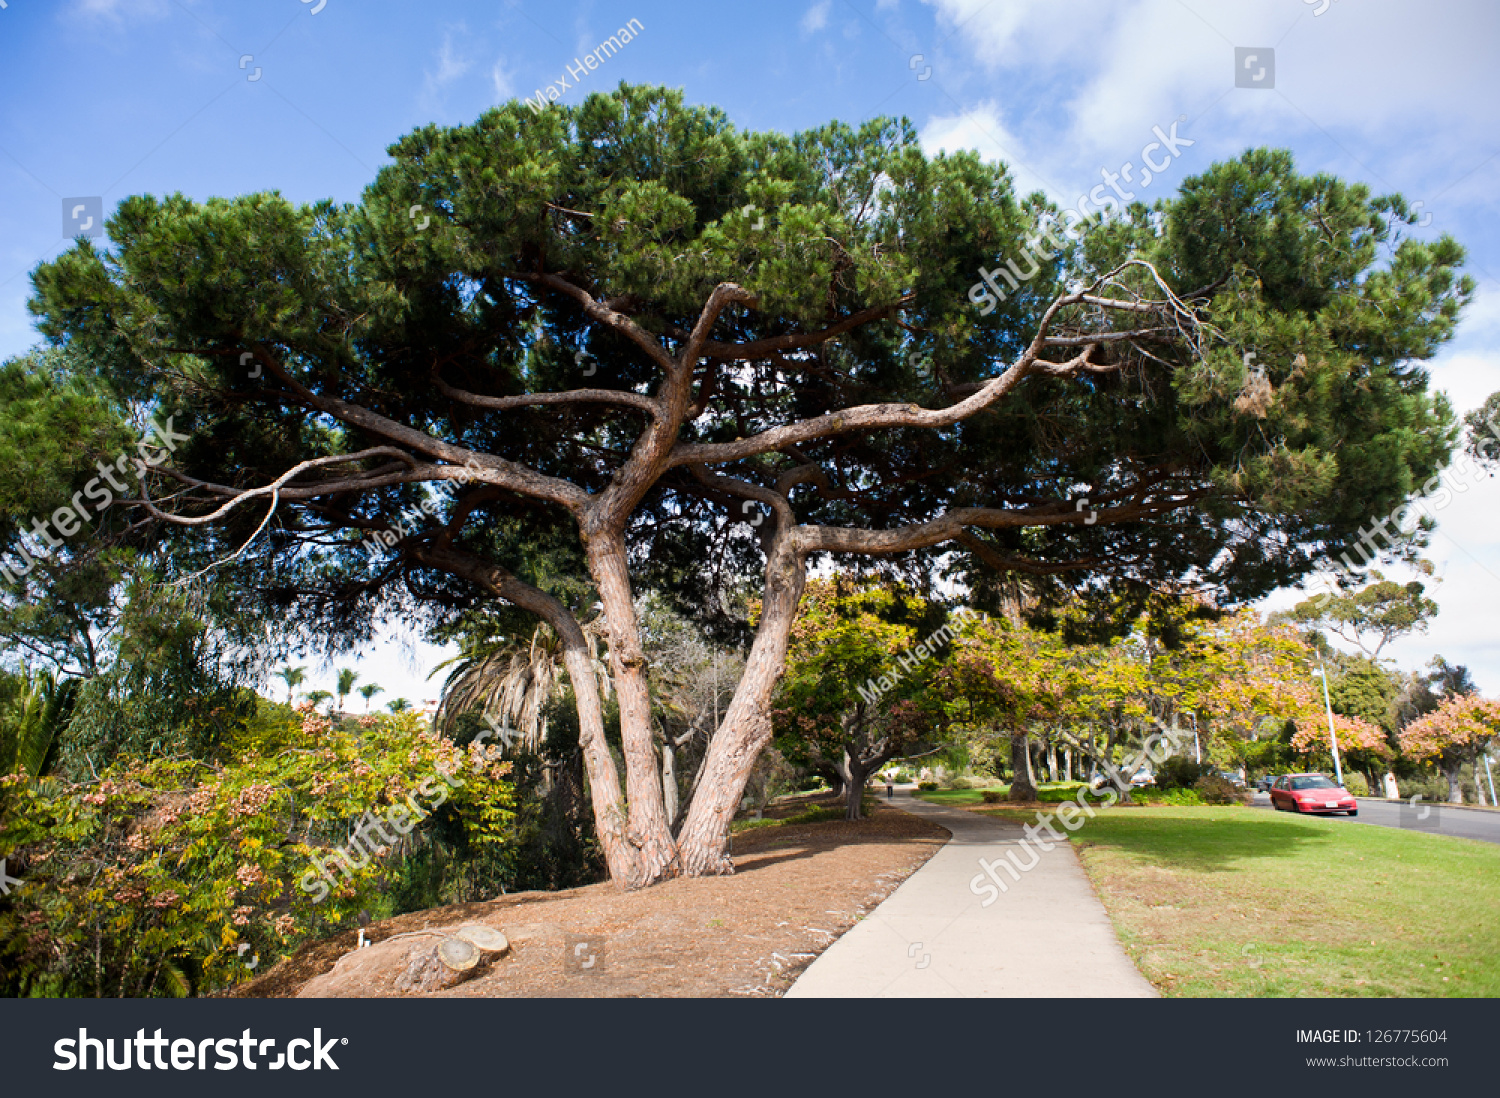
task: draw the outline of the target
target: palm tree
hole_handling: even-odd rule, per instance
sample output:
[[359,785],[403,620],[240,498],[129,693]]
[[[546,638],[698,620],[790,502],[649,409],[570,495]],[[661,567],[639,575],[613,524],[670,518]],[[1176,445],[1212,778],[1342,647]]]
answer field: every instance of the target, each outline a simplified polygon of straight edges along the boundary
[[335,695],[325,690],[316,690],[308,692],[305,696],[306,700],[315,708],[324,701],[330,699]]
[[407,711],[411,709],[411,704],[406,698],[398,698],[386,704],[388,709],[393,714]]
[[359,688],[358,693],[366,700],[366,714],[368,714],[370,707],[372,698],[379,693],[384,692],[382,687],[377,684],[371,683]]
[[352,691],[359,676],[353,669],[344,668],[338,672],[336,688],[338,697],[337,709],[342,715],[344,700]]
[[294,688],[305,681],[305,667],[301,666],[295,667],[287,666],[276,674],[286,683],[288,690],[288,706],[292,704]]
[[0,685],[0,774],[22,774],[33,779],[39,778],[49,769],[62,733],[70,718],[81,680],[72,678],[60,678],[50,671],[33,672],[24,667],[19,675],[6,675]]
[[[435,722],[437,729],[450,733],[459,715],[473,710],[519,732],[519,741],[535,752],[546,737],[545,706],[562,691],[566,674],[563,647],[556,633],[546,624],[538,624],[528,641],[513,640],[505,637],[472,640],[459,655],[435,667],[433,675],[446,667],[454,667],[445,680]],[[595,618],[584,626],[601,689],[607,697],[612,683],[596,649],[603,634],[603,618]]]

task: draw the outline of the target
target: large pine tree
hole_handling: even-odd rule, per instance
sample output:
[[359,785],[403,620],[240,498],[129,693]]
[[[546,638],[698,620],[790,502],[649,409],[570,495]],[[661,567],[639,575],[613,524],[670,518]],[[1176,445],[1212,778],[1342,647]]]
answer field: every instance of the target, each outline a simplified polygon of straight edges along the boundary
[[[426,126],[401,139],[358,205],[294,205],[273,192],[197,203],[181,195],[128,198],[108,222],[109,251],[85,241],[36,272],[34,307],[46,335],[85,357],[124,395],[156,401],[191,437],[149,481],[159,518],[188,524],[197,549],[240,558],[218,574],[254,585],[294,623],[344,641],[389,612],[455,613],[481,599],[503,599],[542,618],[563,640],[599,835],[614,880],[635,888],[675,874],[728,873],[727,830],[751,767],[771,736],[768,707],[810,561],[875,561],[920,577],[945,563],[979,590],[1006,570],[1153,581],[1189,576],[1231,600],[1258,596],[1350,548],[1361,523],[1402,501],[1447,461],[1456,427],[1420,366],[1448,336],[1471,290],[1456,243],[1403,240],[1406,204],[1326,176],[1299,176],[1286,152],[1254,151],[1187,181],[1178,196],[1066,233],[1041,195],[1019,198],[1006,171],[971,154],[926,157],[908,123],[883,119],[789,135],[745,132],[669,90],[624,86],[574,107],[503,105],[465,127]],[[762,609],[743,680],[710,747],[700,786],[676,835],[665,812],[633,591],[647,581],[704,606],[714,585],[759,576]],[[605,741],[600,700],[578,614],[601,602],[621,714],[624,783]],[[1026,249],[1041,261],[985,316],[968,288]],[[590,577],[582,597],[566,576]]]

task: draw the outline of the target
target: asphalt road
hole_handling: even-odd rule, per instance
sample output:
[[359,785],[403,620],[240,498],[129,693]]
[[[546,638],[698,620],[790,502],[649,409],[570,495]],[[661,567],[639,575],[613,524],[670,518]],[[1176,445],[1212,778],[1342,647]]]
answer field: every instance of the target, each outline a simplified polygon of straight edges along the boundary
[[[1473,810],[1423,802],[1415,806],[1405,803],[1398,804],[1378,799],[1358,798],[1359,814],[1355,819],[1341,815],[1325,817],[1355,825],[1361,824],[1418,830],[1500,844],[1500,812]],[[1255,795],[1255,808],[1271,809],[1269,794],[1258,791]]]

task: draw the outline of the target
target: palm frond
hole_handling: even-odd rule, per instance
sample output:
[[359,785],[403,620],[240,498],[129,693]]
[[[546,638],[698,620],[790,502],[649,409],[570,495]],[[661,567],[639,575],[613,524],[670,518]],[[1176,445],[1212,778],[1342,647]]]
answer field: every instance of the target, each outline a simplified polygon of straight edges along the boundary
[[[449,667],[435,721],[439,730],[450,734],[460,714],[475,712],[519,733],[519,742],[531,750],[538,750],[548,731],[544,714],[547,704],[562,692],[566,677],[563,646],[557,634],[547,624],[539,624],[526,641],[509,638],[472,643],[457,656],[439,665],[432,674]],[[599,651],[603,637],[603,620],[596,619],[583,626],[601,692],[608,696],[613,686]]]

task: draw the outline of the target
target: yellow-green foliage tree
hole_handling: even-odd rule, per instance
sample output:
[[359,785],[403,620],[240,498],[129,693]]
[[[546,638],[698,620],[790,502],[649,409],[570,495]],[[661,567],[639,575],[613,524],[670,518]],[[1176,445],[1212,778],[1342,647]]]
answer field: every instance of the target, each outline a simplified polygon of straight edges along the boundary
[[835,774],[847,792],[847,818],[860,819],[863,789],[868,776],[889,761],[923,749],[942,736],[943,712],[936,677],[953,628],[942,608],[912,594],[877,583],[838,578],[809,581],[790,634],[786,674],[779,687],[772,713],[777,746],[790,762]]

